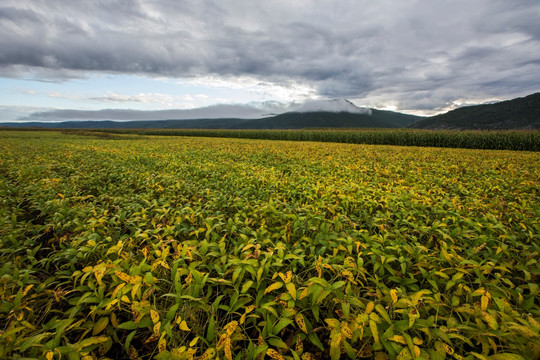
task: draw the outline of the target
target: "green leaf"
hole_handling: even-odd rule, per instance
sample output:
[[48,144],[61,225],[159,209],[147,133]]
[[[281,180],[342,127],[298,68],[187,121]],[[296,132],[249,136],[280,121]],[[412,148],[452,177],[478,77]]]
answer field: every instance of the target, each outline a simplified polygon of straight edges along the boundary
[[99,337],[92,337],[81,341],[76,344],[77,349],[80,351],[87,347],[94,345],[100,344],[106,342],[110,340],[110,338],[105,336],[101,336]]
[[323,345],[316,334],[317,333],[312,332],[308,335],[308,339],[316,346],[322,351],[324,351],[325,350]]
[[215,320],[213,314],[210,318],[209,323],[207,329],[206,340],[211,343],[212,342],[214,341],[215,337]]
[[129,352],[129,350],[131,342],[137,331],[138,330],[134,330],[128,335],[125,341],[124,347],[125,347],[126,352]]
[[488,360],[526,360],[525,358],[519,355],[511,353],[497,353],[499,354],[492,355],[488,357]]
[[290,319],[286,318],[281,318],[276,325],[274,325],[273,329],[273,333],[274,335],[278,335],[281,331],[284,328],[289,325],[293,323],[294,322]]
[[22,342],[20,346],[20,350],[24,352],[25,351],[30,347],[36,345],[40,345],[41,340],[55,334],[51,333],[46,332],[46,333],[39,334],[31,337]]
[[172,321],[174,318],[176,314],[177,310],[179,306],[179,304],[174,304],[176,305],[171,306],[167,312],[166,317],[167,320]]
[[248,281],[242,286],[241,293],[243,293],[247,292],[252,285],[253,283],[253,281]]
[[122,323],[118,325],[119,330],[120,329],[129,330],[133,330],[138,328],[140,326],[133,321],[128,321],[123,323]]
[[276,347],[284,349],[288,349],[288,347],[286,343],[280,339],[275,337],[268,339],[268,343],[273,346]]

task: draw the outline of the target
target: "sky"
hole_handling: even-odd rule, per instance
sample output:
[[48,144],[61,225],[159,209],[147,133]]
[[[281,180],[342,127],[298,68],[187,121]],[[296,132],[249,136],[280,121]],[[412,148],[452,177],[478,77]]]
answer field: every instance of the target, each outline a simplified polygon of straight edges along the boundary
[[540,91],[540,0],[379,0],[267,0],[263,1],[213,0],[3,0],[0,4],[0,121],[48,121],[106,119],[118,120],[209,117],[259,117],[305,107],[304,103],[319,103],[327,99],[348,99],[357,106],[398,111],[418,115],[433,115],[461,106],[511,99]]

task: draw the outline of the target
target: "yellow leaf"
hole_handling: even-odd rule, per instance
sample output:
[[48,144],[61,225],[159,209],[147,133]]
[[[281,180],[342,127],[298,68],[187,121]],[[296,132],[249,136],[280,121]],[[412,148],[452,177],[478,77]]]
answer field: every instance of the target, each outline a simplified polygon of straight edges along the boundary
[[341,331],[342,335],[349,339],[351,339],[353,335],[353,333],[350,328],[346,322],[342,322],[341,325]]
[[52,351],[48,351],[46,354],[46,360],[52,360],[54,356],[54,353]]
[[121,283],[113,290],[112,295],[113,298],[116,297],[117,292],[121,289],[127,284],[125,283]]
[[246,306],[245,313],[246,314],[248,314],[256,308],[256,305],[251,305],[247,307]]
[[327,318],[329,319],[325,319],[325,321],[329,326],[331,328],[335,329],[340,327],[340,324],[338,320],[333,318]]
[[159,314],[156,310],[152,309],[150,310],[150,314],[152,321],[154,324],[158,322],[159,320]]
[[118,327],[119,324],[117,319],[115,313],[111,313],[111,323],[115,328]]
[[419,347],[415,345],[413,349],[414,353],[416,357],[420,357],[421,353],[421,351]]
[[101,336],[97,337],[92,337],[82,340],[75,344],[76,346],[77,351],[81,351],[85,348],[95,345],[110,341],[110,338],[105,336]]
[[217,348],[218,350],[224,347],[226,339],[228,339],[229,338],[225,332],[224,334],[222,334],[216,346],[216,350]]
[[92,333],[93,336],[98,334],[106,328],[109,322],[109,318],[107,317],[102,317],[96,322],[93,328]]
[[402,335],[395,335],[389,338],[390,342],[391,341],[397,342],[402,344],[407,345],[407,342],[404,336]]
[[137,294],[140,294],[140,290],[141,284],[140,282],[138,283],[136,283],[131,290],[131,295],[132,299],[136,299],[137,298]]
[[130,360],[138,360],[139,357],[138,352],[134,346],[130,346],[129,350],[129,354]]
[[133,345],[129,347],[129,356],[130,360],[138,360],[139,358],[139,352],[135,348]]
[[306,287],[302,292],[298,298],[298,300],[300,300],[304,298],[308,295],[309,289],[309,287]]
[[192,347],[196,345],[199,339],[198,335],[197,337],[194,338],[189,344],[190,347]]
[[119,271],[115,271],[115,275],[123,281],[127,283],[130,283],[132,278],[127,274]]
[[391,289],[393,290],[390,290],[390,295],[392,299],[392,303],[395,304],[398,300],[397,291],[395,289]]
[[153,333],[157,335],[159,334],[161,325],[161,322],[159,322],[155,324],[153,329]]
[[160,353],[166,350],[167,349],[166,340],[163,336],[159,341],[158,344],[158,350]]
[[482,295],[481,298],[481,309],[482,311],[486,311],[489,303],[489,299],[486,295]]
[[423,294],[430,292],[427,290],[422,290],[414,294],[411,298],[411,300],[412,306],[416,306],[418,302],[422,296]]
[[290,282],[288,282],[287,284],[286,282],[286,287],[291,296],[292,296],[293,300],[296,300],[296,289],[294,284]]
[[184,331],[191,331],[191,330],[188,326],[185,320],[184,320],[179,324],[179,328]]
[[536,333],[533,329],[526,326],[518,325],[519,324],[515,324],[510,326],[511,329],[517,331],[523,335],[529,338],[536,338],[538,337],[538,333]]
[[155,333],[151,335],[145,342],[146,343],[144,344],[149,343],[156,341],[160,336],[159,334],[155,334]]
[[102,279],[105,274],[106,270],[106,265],[102,263],[101,263],[93,267],[93,269],[94,275],[98,283],[98,285],[102,285]]
[[320,266],[322,261],[322,258],[319,254],[318,260],[316,264],[316,269],[318,273],[318,277],[321,278],[322,274],[322,271]]
[[228,360],[232,360],[232,353],[231,344],[231,340],[228,336],[225,340],[224,347],[225,356]]
[[375,341],[375,343],[378,343],[379,341],[379,335],[377,325],[375,321],[371,320],[369,322],[369,326],[372,333],[373,337]]
[[23,291],[22,293],[22,297],[24,297],[34,285],[35,284],[31,284],[27,286],[26,286]]
[[483,312],[482,314],[484,319],[492,329],[497,330],[498,328],[498,324],[495,317],[486,312]]
[[454,350],[450,345],[443,343],[442,344],[442,345],[444,348],[447,354],[452,355],[454,354]]
[[535,330],[540,331],[540,324],[535,318],[530,315],[529,314],[528,319],[529,323],[532,325]]
[[216,353],[215,349],[211,348],[207,350],[206,350],[202,357],[201,356],[201,360],[209,360],[214,358]]
[[333,337],[331,333],[330,350],[331,359],[334,360],[338,360],[341,354],[341,343],[342,337],[341,333],[336,333]]
[[374,304],[371,300],[367,305],[365,311],[366,314],[370,314],[373,310],[374,308]]
[[410,352],[409,348],[406,347],[402,349],[402,350],[398,355],[396,359],[399,360],[408,360],[413,359],[413,358]]
[[224,329],[229,337],[233,334],[238,325],[238,322],[236,321],[232,321],[225,325]]
[[274,349],[270,349],[272,348],[268,349],[267,349],[266,353],[270,358],[278,360],[284,360],[284,357],[278,352]]
[[305,333],[307,334],[308,332],[303,315],[299,313],[297,313],[295,317],[296,322],[301,330]]
[[296,345],[295,349],[297,353],[302,353],[304,348],[303,345],[302,339],[298,337],[296,341]]
[[276,282],[272,284],[265,289],[264,294],[265,295],[270,292],[281,288],[283,285],[284,284],[280,282]]
[[286,277],[284,281],[286,283],[287,283],[291,282],[292,278],[292,271],[288,271],[286,275]]

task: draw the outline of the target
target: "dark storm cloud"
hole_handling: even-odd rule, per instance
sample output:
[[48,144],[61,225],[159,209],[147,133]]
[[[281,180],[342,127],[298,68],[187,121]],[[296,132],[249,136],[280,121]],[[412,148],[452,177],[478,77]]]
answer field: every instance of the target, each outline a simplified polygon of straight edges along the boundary
[[45,73],[47,69],[56,74],[93,71],[148,74],[157,76],[192,77],[204,75],[246,75],[281,84],[291,80],[311,84],[322,96],[373,99],[386,95],[402,109],[412,109],[426,106],[436,108],[461,97],[511,97],[537,91],[540,80],[540,4],[537,0],[525,1],[441,1],[423,0],[403,2],[387,1],[270,1],[260,2],[232,1],[84,1],[6,0],[0,8],[0,75],[20,77],[21,67],[31,67]]

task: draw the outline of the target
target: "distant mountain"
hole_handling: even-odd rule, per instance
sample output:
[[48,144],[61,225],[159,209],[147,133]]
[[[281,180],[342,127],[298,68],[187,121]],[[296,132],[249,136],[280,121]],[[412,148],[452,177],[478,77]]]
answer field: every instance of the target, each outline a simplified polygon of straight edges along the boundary
[[536,93],[531,95],[521,98],[489,104],[462,107],[449,112],[420,120],[409,127],[413,128],[426,129],[455,129],[459,130],[472,129],[484,129],[488,130],[505,129],[540,129],[540,93]]
[[421,117],[394,112],[371,109],[358,108],[358,112],[334,112],[324,111],[302,112],[289,112],[274,116],[258,119],[239,119],[235,118],[217,119],[172,120],[122,121],[85,121],[43,122],[0,123],[0,127],[30,127],[53,128],[89,128],[93,129],[106,128],[126,129],[135,128],[189,129],[291,129],[314,128],[401,128],[406,127],[418,121]]
[[401,128],[406,127],[418,121],[421,117],[394,112],[369,109],[369,112],[354,113],[348,112],[329,112],[325,111],[309,112],[290,112],[267,118],[253,120],[249,120],[231,127],[237,129],[291,129],[314,128]]
[[367,108],[359,107],[355,105],[350,101],[346,99],[333,99],[329,100],[314,100],[308,101],[302,104],[298,107],[291,110],[291,112],[330,112],[339,113],[343,112],[352,113],[371,114],[371,109]]

